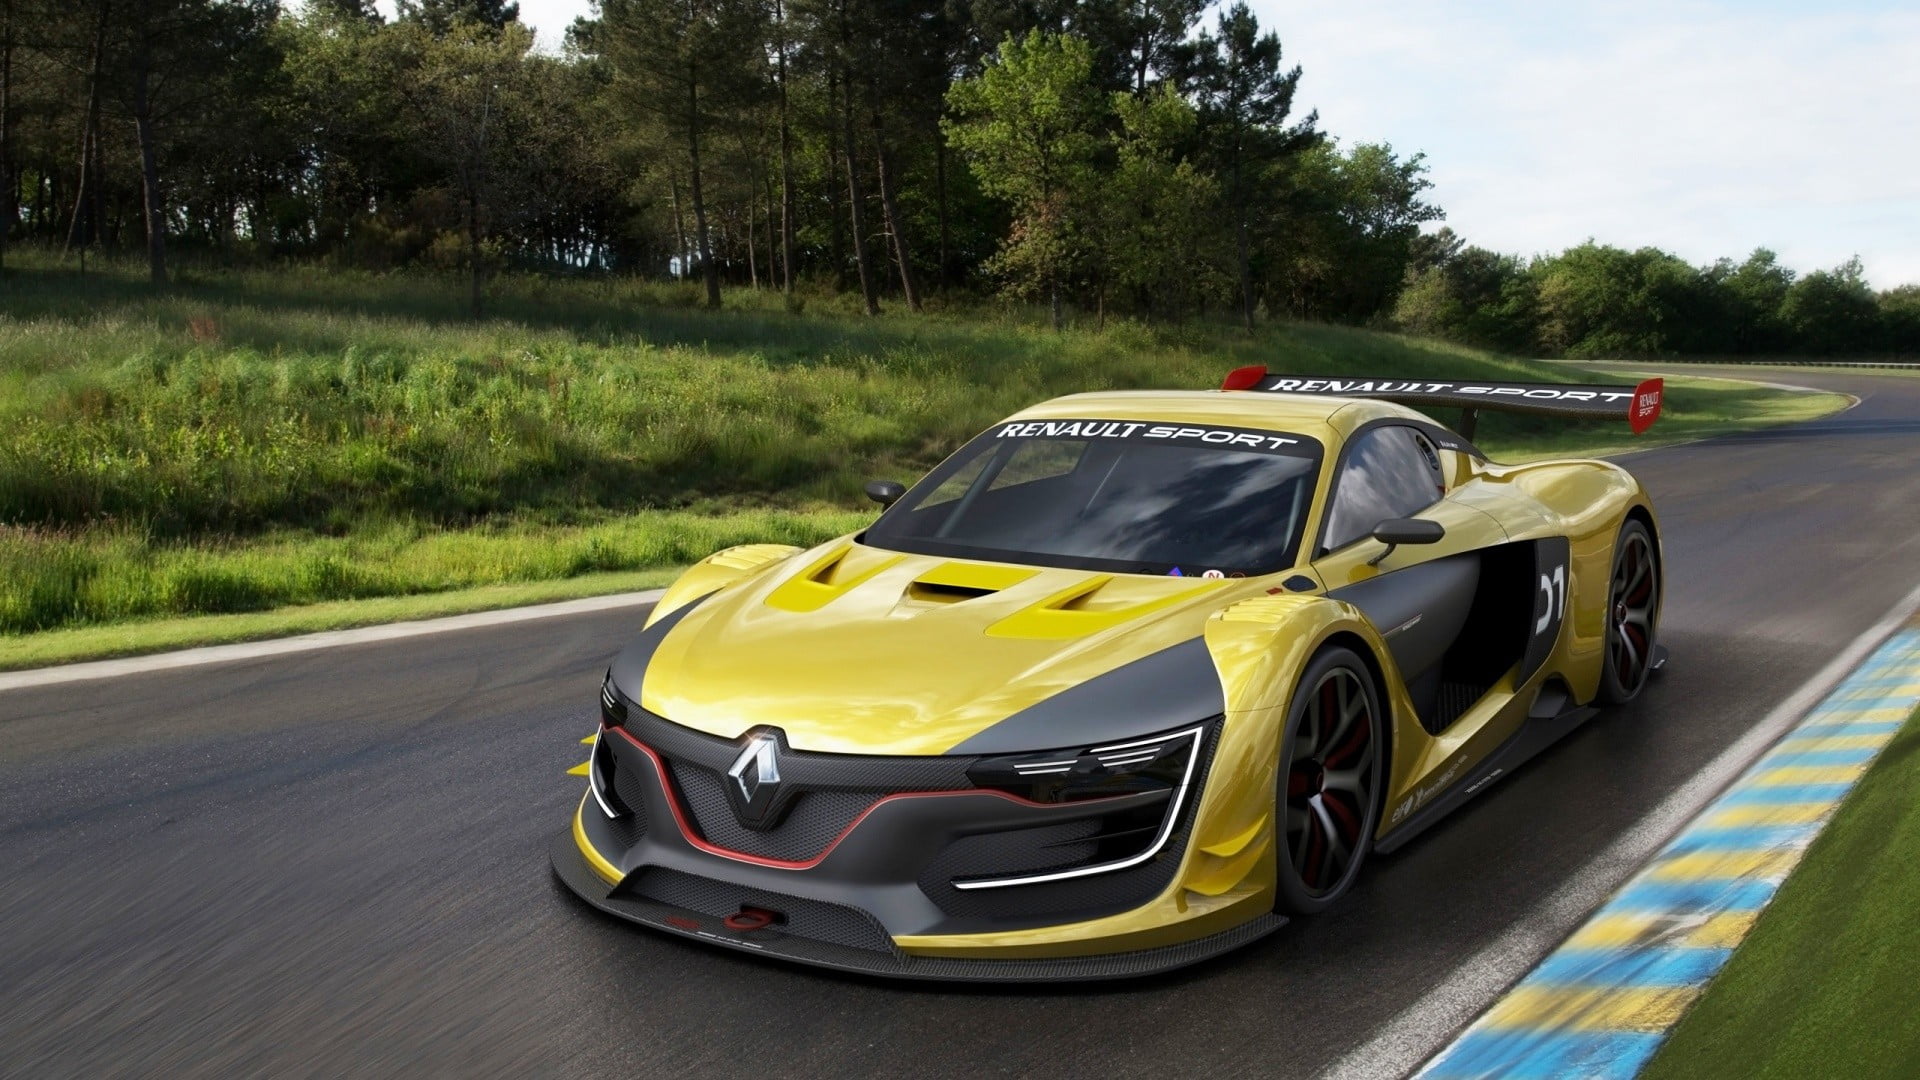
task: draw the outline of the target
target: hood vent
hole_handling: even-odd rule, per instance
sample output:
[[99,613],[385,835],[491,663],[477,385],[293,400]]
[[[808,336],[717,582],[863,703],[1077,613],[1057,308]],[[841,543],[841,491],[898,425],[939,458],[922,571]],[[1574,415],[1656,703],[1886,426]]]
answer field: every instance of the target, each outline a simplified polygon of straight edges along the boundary
[[954,562],[950,562],[933,567],[907,584],[905,600],[926,604],[952,604],[995,594],[1037,576],[1038,570],[1016,567]]
[[908,584],[907,598],[921,603],[942,604],[955,603],[995,594],[999,589],[915,581]]

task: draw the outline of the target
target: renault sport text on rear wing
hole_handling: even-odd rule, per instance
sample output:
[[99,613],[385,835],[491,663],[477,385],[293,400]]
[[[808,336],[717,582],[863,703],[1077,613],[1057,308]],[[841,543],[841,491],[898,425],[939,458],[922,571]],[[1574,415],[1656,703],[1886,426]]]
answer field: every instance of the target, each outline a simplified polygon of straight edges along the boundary
[[1651,378],[1634,386],[1307,376],[1271,374],[1265,366],[1257,365],[1233,369],[1223,382],[1221,389],[1354,397],[1384,400],[1414,407],[1457,407],[1466,411],[1459,434],[1471,440],[1477,412],[1481,409],[1577,419],[1624,419],[1636,436],[1650,428],[1660,415],[1664,391],[1663,379]]

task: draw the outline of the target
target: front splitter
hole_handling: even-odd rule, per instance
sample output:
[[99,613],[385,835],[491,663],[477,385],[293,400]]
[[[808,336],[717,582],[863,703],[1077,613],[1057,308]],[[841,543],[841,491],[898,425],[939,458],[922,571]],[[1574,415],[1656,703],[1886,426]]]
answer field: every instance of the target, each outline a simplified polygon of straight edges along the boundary
[[550,846],[550,857],[556,877],[580,898],[601,911],[663,932],[762,956],[841,971],[903,979],[968,982],[1048,982],[1126,979],[1156,974],[1188,966],[1247,945],[1284,925],[1285,919],[1271,913],[1206,938],[1152,949],[1090,956],[1025,959],[969,959],[917,956],[903,952],[855,948],[784,933],[774,927],[739,932],[725,927],[722,916],[619,893],[588,865],[570,830],[557,835]]

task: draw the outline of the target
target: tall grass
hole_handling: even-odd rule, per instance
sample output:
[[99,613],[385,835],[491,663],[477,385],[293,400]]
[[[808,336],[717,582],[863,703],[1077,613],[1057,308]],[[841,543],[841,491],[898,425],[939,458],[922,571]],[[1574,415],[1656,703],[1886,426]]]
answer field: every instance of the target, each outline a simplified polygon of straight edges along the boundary
[[[1280,370],[1400,375],[1565,378],[1565,371],[1425,341],[1328,326],[1278,325],[1253,336],[1227,326],[1148,327],[1125,322],[1051,333],[1023,309],[992,308],[861,318],[827,293],[805,298],[810,314],[791,314],[777,294],[735,291],[725,311],[700,310],[692,287],[609,280],[502,279],[493,285],[488,319],[469,319],[459,284],[427,277],[292,269],[184,272],[175,287],[157,292],[120,264],[82,276],[40,253],[13,253],[0,301],[0,628],[12,632],[149,615],[244,610],[314,600],[401,593],[689,561],[724,543],[783,537],[806,542],[855,525],[862,481],[875,475],[909,479],[996,418],[1049,395],[1106,387],[1211,387],[1229,367],[1259,361]],[[1562,428],[1492,422],[1481,431],[1488,444]]]

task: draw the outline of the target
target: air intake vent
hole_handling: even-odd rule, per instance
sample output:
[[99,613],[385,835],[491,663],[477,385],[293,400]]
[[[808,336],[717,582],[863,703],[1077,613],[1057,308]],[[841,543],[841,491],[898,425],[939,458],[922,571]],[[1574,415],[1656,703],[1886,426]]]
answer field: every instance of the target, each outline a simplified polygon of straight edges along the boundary
[[963,585],[916,581],[909,584],[907,594],[909,599],[924,603],[949,604],[994,594],[997,589]]

